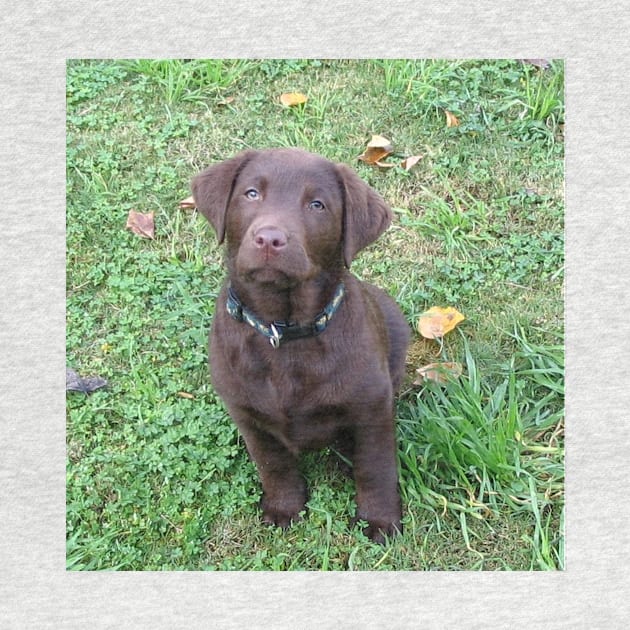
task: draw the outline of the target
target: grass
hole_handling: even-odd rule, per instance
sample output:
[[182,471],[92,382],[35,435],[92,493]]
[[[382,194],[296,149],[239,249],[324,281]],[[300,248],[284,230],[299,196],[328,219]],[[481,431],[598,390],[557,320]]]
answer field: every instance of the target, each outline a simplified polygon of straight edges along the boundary
[[[555,60],[547,70],[508,60],[74,60],[67,67],[67,360],[80,374],[105,376],[110,386],[91,395],[67,395],[67,568],[73,570],[530,570],[562,570],[564,558],[563,459],[563,64]],[[299,146],[353,166],[395,209],[394,226],[353,263],[353,273],[386,289],[396,298],[412,326],[431,305],[455,306],[467,319],[439,345],[416,334],[409,351],[409,381],[398,400],[398,451],[405,533],[381,548],[348,524],[355,510],[353,483],[340,473],[334,452],[307,453],[303,468],[311,491],[306,518],[286,532],[262,526],[258,509],[260,485],[236,430],[208,381],[206,343],[216,295],[224,275],[217,243],[203,218],[177,204],[189,194],[188,181],[200,169],[245,147]],[[422,159],[409,173],[398,167],[382,171],[356,160],[372,134],[379,133],[393,141],[397,158],[421,153]],[[440,359],[464,364],[464,376],[445,385],[412,386],[414,369]],[[124,229],[128,211],[155,212],[156,240],[143,240]],[[310,97],[304,106],[288,109],[278,103],[280,93],[299,90]],[[458,127],[446,127],[445,109],[460,119]]]

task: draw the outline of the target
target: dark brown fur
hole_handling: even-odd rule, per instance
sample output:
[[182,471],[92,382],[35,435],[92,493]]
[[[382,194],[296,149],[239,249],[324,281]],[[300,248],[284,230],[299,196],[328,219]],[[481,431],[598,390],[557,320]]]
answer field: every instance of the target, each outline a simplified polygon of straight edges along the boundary
[[287,341],[275,350],[267,338],[247,324],[234,320],[226,311],[226,286],[219,295],[210,340],[211,371],[213,383],[238,427],[261,477],[263,521],[285,527],[306,507],[306,485],[297,467],[300,451],[335,444],[352,460],[357,494],[357,518],[368,522],[367,535],[378,542],[402,528],[395,453],[394,396],[402,381],[409,328],[397,305],[380,289],[356,279],[347,269],[357,252],[379,237],[391,222],[391,212],[381,197],[345,166],[296,149],[275,149],[263,151],[246,151],[199,174],[191,183],[197,206],[215,228],[219,241],[227,240],[228,280],[243,304],[263,321],[292,320],[306,326],[331,299],[340,280],[345,284],[346,296],[324,332],[317,336]]

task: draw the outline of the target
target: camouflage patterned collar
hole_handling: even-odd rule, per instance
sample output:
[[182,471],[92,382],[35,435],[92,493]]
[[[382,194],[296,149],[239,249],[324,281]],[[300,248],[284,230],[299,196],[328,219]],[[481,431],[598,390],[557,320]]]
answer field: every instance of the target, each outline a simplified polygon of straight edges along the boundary
[[267,324],[243,305],[232,288],[228,286],[228,294],[226,307],[229,315],[239,322],[245,322],[267,338],[272,346],[277,349],[282,342],[318,335],[323,332],[338,309],[345,294],[344,284],[340,282],[332,299],[310,324],[303,326],[298,326],[295,322],[287,321],[277,321]]

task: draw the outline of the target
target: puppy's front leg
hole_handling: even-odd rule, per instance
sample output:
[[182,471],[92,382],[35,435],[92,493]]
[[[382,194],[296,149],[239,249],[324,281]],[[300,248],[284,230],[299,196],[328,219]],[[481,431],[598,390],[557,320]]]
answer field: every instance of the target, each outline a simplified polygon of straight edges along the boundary
[[[386,406],[379,415],[365,416],[365,423],[359,423],[355,432],[355,445],[353,467],[356,487],[357,519],[364,520],[369,524],[364,533],[375,542],[383,543],[385,535],[390,536],[402,531],[401,518],[401,504],[398,486],[394,421],[391,411],[391,406]],[[379,418],[379,422],[375,423],[374,418]]]
[[264,523],[285,528],[290,526],[291,522],[299,519],[299,514],[304,508],[307,497],[306,484],[299,471],[297,457],[272,435],[258,428],[250,415],[232,410],[232,415],[245,441],[249,453],[257,468],[263,490],[261,505]]

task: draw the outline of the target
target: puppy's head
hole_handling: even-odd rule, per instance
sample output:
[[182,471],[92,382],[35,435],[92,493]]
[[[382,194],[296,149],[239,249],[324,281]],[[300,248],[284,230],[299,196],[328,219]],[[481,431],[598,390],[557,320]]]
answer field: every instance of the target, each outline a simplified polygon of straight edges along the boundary
[[212,166],[195,177],[192,182],[193,196],[198,208],[214,228],[220,243],[227,237],[228,259],[232,259],[237,272],[257,276],[258,280],[283,275],[304,279],[316,275],[320,270],[344,264],[348,267],[359,251],[378,238],[391,222],[391,211],[382,198],[345,165],[333,163],[319,156],[295,149],[272,149],[261,151],[245,151],[228,160]]

